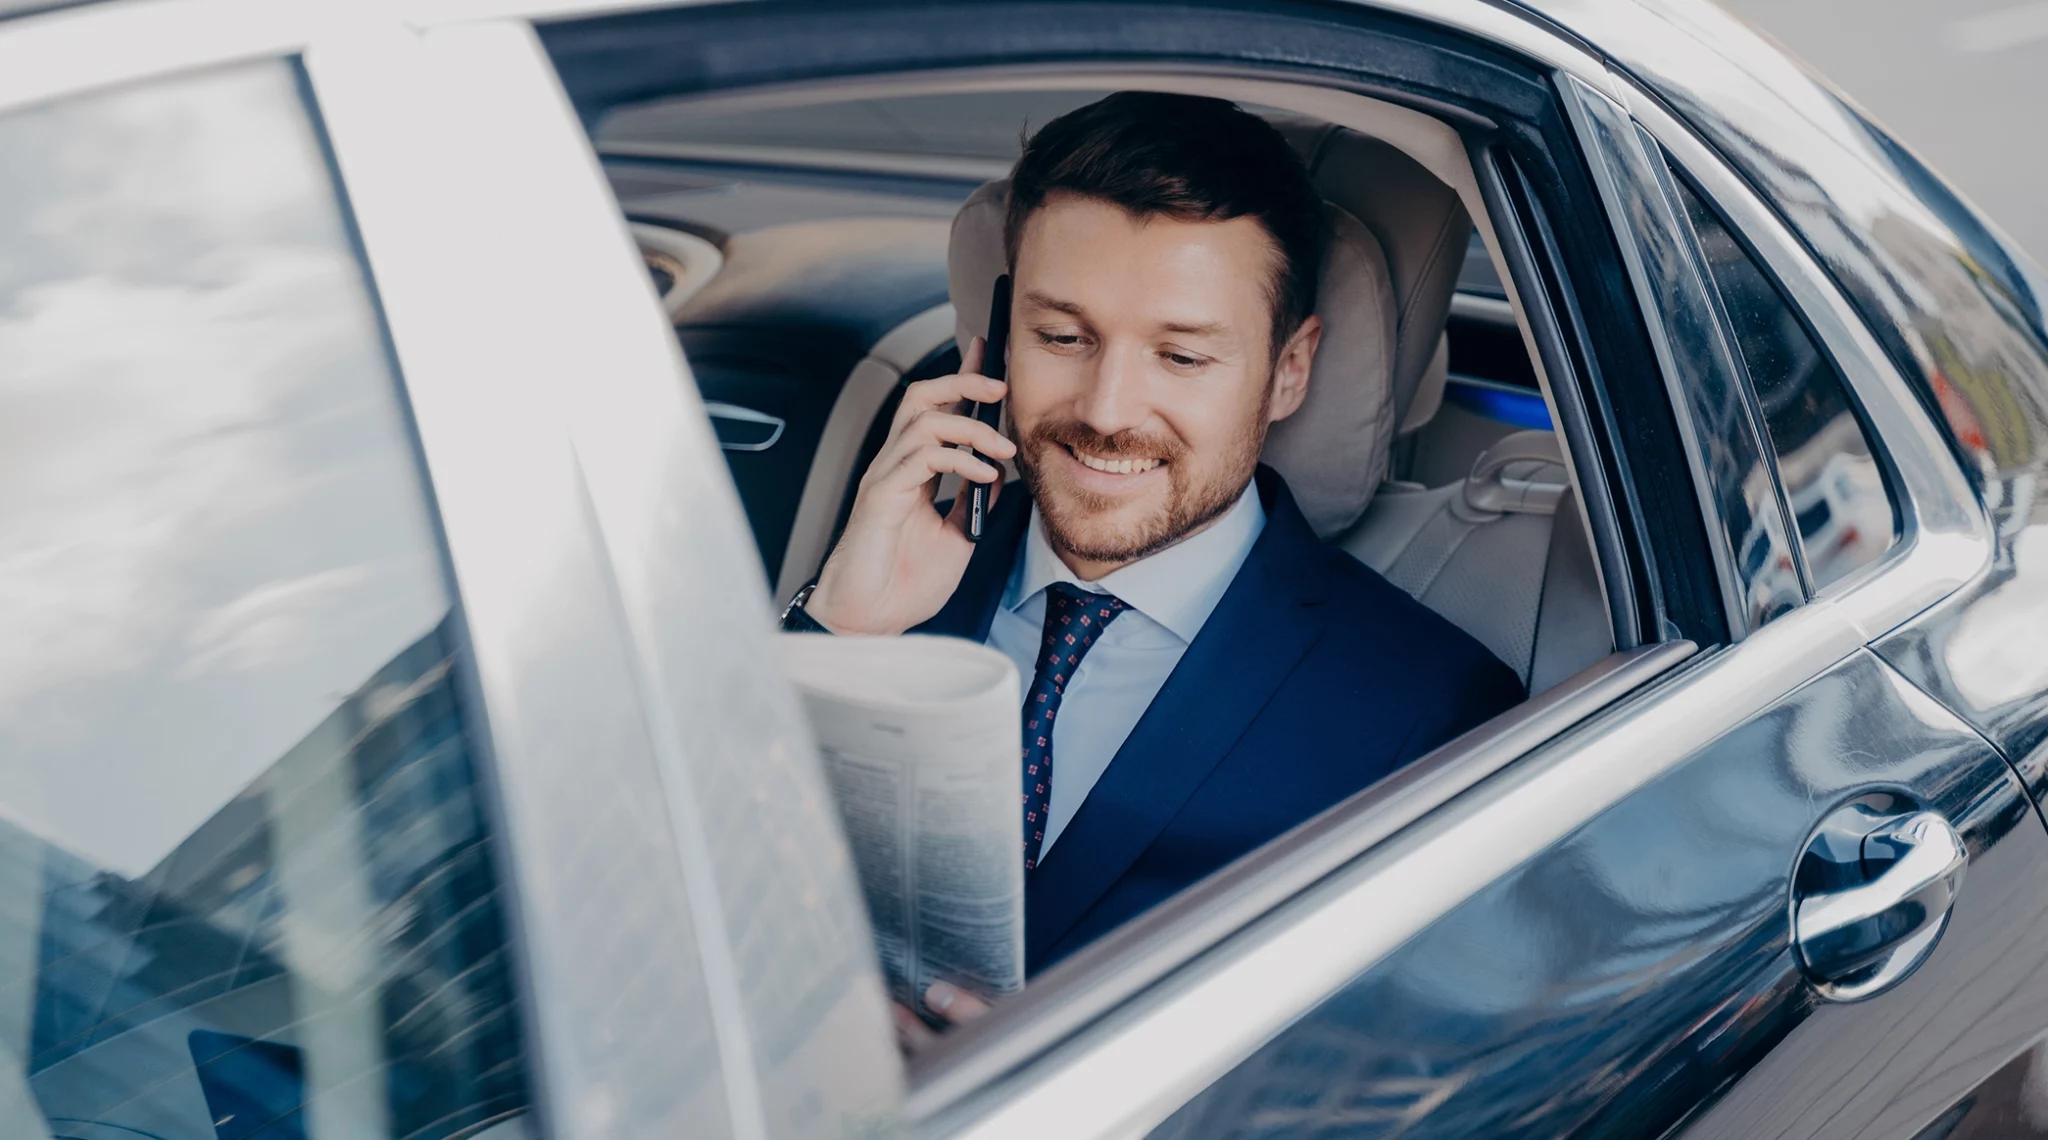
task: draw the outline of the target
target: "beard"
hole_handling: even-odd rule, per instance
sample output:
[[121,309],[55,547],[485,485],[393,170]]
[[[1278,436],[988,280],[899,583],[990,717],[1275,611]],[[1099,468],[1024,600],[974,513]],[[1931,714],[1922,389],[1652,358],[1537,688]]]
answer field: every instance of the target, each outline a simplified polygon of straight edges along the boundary
[[[1105,435],[1073,420],[1039,424],[1018,439],[1017,467],[1039,510],[1049,542],[1057,552],[1096,563],[1127,564],[1170,547],[1225,513],[1240,497],[1254,472],[1266,435],[1270,394],[1261,399],[1257,415],[1224,453],[1198,464],[1185,443],[1174,437],[1128,430]],[[1046,479],[1044,461],[1056,447],[1107,458],[1163,459],[1169,487],[1165,500],[1134,518],[1115,518],[1133,505],[1129,500]]]

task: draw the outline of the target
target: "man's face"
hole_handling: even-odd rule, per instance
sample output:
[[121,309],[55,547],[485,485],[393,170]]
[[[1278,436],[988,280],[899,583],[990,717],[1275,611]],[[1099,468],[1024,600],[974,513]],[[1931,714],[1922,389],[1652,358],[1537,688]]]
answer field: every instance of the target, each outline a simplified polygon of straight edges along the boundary
[[1051,197],[1026,221],[1016,253],[1014,318],[1009,361],[1011,429],[1019,444],[1018,462],[1057,551],[1102,573],[1170,545],[1209,524],[1233,503],[1253,473],[1268,425],[1300,406],[1320,324],[1311,317],[1274,362],[1270,295],[1280,253],[1257,221],[1189,222],[1162,216],[1139,218],[1103,200],[1067,194]]

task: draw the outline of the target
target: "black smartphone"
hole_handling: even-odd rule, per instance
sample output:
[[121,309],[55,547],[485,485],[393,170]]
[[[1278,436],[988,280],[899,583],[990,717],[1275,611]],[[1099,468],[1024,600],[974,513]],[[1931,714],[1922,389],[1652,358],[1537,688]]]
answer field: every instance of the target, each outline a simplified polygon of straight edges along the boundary
[[[1007,381],[1007,357],[1012,297],[1012,282],[1008,274],[997,277],[991,302],[988,334],[985,343],[981,374],[999,381]],[[978,483],[968,483],[969,505],[967,536],[977,543],[983,534],[993,485]],[[975,419],[993,428],[1000,428],[1002,401],[985,403],[973,402],[972,414]],[[976,451],[975,457],[999,467],[996,461]]]

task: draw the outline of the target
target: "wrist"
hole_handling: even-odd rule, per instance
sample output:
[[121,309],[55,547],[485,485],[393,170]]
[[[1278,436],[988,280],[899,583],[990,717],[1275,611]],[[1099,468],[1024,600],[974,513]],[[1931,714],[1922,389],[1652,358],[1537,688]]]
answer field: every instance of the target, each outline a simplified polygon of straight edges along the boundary
[[903,632],[898,630],[872,628],[854,615],[843,612],[835,603],[836,595],[831,594],[828,585],[822,578],[803,601],[802,609],[811,620],[832,633],[839,635],[887,635]]
[[815,582],[799,590],[782,612],[778,622],[782,632],[834,634],[834,630],[816,617],[810,610],[808,603],[818,587]]

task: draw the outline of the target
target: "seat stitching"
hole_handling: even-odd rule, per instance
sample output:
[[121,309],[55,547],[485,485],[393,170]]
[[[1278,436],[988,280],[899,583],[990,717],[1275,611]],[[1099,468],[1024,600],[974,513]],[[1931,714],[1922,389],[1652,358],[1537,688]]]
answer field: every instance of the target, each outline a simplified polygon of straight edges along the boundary
[[[1447,210],[1441,222],[1438,236],[1423,264],[1423,270],[1416,278],[1417,284],[1429,278],[1432,270],[1441,260],[1454,227],[1450,224],[1456,214],[1457,210]],[[1403,307],[1397,326],[1397,333],[1407,326],[1415,305],[1419,302],[1422,292],[1419,288],[1412,291]]]

